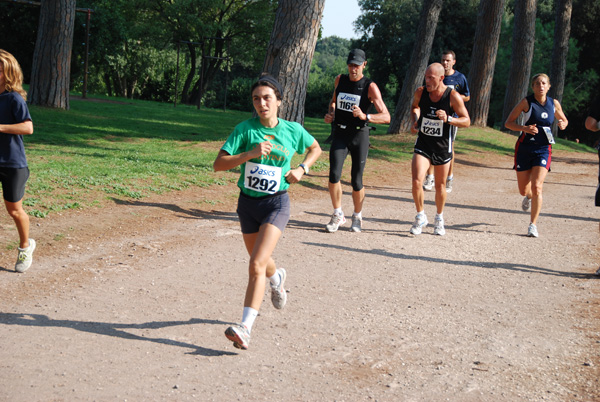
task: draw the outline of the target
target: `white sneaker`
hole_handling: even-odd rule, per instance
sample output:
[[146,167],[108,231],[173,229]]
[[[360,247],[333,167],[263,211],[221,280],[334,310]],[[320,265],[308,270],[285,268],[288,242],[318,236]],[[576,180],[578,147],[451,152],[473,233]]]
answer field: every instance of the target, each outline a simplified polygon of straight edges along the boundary
[[525,196],[522,202],[522,210],[525,212],[529,212],[531,208],[531,199],[526,196]]
[[447,178],[446,185],[446,191],[447,193],[451,193],[453,189],[453,178]]
[[15,265],[15,270],[20,273],[22,273],[29,269],[32,263],[33,259],[33,253],[36,247],[36,243],[35,240],[30,238],[28,247],[24,249],[18,247],[18,256],[17,261]]
[[537,226],[532,223],[529,224],[527,236],[529,237],[533,237],[537,238],[538,236]]
[[225,334],[228,339],[233,342],[234,347],[240,349],[247,350],[249,346],[250,338],[250,333],[247,327],[243,324],[237,324],[231,326],[226,329]]
[[422,229],[427,226],[428,223],[427,218],[425,214],[417,214],[415,218],[415,221],[412,226],[410,230],[410,233],[414,235],[418,235],[422,233]]
[[423,183],[423,189],[426,191],[432,191],[434,186],[434,175],[427,175],[424,182]]
[[362,218],[359,217],[355,215],[353,215],[352,218],[352,224],[350,230],[350,231],[354,232],[358,232],[357,233],[362,231]]
[[270,285],[271,289],[271,298],[273,305],[276,309],[281,309],[285,306],[287,299],[287,294],[284,288],[284,283],[286,279],[286,271],[283,267],[276,270],[280,277],[280,282],[278,286]]
[[335,213],[333,213],[330,221],[326,226],[326,231],[330,233],[336,232],[338,230],[339,226],[345,224],[346,220],[346,219],[343,215],[339,215]]
[[436,215],[434,225],[434,235],[438,235],[442,236],[445,235],[444,221],[443,218],[437,217]]

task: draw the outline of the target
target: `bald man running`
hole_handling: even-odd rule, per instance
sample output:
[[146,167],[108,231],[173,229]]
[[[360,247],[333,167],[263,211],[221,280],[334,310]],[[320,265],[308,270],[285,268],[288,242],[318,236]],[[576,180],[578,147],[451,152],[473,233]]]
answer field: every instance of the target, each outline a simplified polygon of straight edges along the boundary
[[435,184],[435,200],[437,212],[435,217],[434,234],[439,235],[445,235],[443,212],[447,196],[446,189],[446,181],[451,160],[453,156],[452,149],[453,144],[452,139],[453,127],[465,128],[470,126],[470,118],[462,98],[458,92],[444,84],[444,67],[439,63],[434,63],[428,66],[425,75],[425,87],[420,87],[415,91],[411,114],[414,123],[411,132],[419,134],[415,145],[411,168],[412,172],[412,192],[417,214],[413,225],[410,230],[411,234],[416,235],[421,234],[423,228],[427,226],[428,222],[424,209],[424,199],[423,182],[430,164],[434,166]]

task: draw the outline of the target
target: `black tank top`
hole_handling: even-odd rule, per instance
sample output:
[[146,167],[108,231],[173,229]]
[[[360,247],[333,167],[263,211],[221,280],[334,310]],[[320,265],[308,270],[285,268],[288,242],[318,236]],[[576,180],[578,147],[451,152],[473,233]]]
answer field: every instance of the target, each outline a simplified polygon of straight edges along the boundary
[[350,81],[348,75],[344,74],[340,76],[336,91],[335,123],[348,126],[364,126],[366,122],[357,117],[353,117],[352,108],[353,105],[358,105],[363,112],[366,114],[371,103],[368,96],[368,91],[369,87],[372,82],[369,78],[363,76],[359,81],[354,82]]
[[454,112],[450,104],[450,94],[452,90],[451,86],[447,88],[438,102],[434,102],[430,99],[429,94],[424,87],[419,103],[421,114],[418,121],[419,135],[423,135],[429,137],[440,137],[443,139],[448,139],[453,126],[449,124],[444,124],[436,115],[436,110],[445,110],[448,116],[452,116]]

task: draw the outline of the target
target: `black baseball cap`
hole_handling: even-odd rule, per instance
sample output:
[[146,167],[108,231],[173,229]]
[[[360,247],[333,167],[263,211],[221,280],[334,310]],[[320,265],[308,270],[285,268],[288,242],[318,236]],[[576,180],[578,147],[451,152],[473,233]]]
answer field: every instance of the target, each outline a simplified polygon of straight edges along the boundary
[[364,51],[360,49],[352,49],[348,55],[347,64],[351,64],[360,65],[366,61],[366,56]]

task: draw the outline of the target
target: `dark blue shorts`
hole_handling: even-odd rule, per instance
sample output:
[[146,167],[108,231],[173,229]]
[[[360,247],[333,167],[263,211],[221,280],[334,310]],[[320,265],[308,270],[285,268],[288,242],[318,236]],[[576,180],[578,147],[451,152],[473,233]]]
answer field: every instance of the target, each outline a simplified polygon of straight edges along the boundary
[[22,168],[10,168],[0,167],[0,181],[2,184],[3,197],[6,201],[14,203],[20,201],[24,196],[25,190],[25,186],[30,174],[28,167]]
[[263,224],[271,224],[283,231],[290,218],[290,200],[287,192],[285,192],[258,198],[251,197],[241,192],[238,201],[237,213],[239,217],[242,234],[250,234],[257,233]]
[[540,166],[545,168],[550,172],[551,158],[551,145],[536,145],[518,141],[515,148],[514,167],[515,171],[526,171],[531,169],[536,166]]

